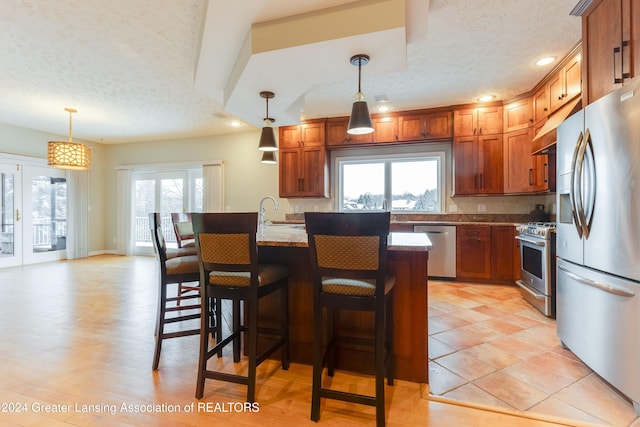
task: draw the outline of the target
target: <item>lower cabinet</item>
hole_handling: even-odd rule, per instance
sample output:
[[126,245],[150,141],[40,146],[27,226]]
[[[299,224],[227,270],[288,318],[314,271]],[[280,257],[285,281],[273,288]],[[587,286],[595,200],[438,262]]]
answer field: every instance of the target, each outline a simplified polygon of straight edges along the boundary
[[518,259],[514,253],[516,248],[515,242],[515,226],[508,226],[476,225],[457,225],[456,264],[456,279],[483,282],[513,283],[516,279],[515,274],[519,271],[514,264]]

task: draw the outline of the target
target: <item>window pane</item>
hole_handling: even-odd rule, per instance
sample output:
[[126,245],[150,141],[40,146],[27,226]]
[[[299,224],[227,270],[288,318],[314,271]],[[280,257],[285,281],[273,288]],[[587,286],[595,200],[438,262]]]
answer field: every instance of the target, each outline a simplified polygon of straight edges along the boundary
[[435,212],[439,211],[438,159],[430,159],[428,160],[392,162],[391,167],[391,173],[392,203],[391,207],[393,211],[422,211]]
[[137,245],[144,245],[148,246],[152,244],[148,219],[148,214],[156,211],[155,206],[155,179],[149,179],[147,180],[135,180],[135,204],[134,208],[135,222],[135,240]]
[[65,178],[57,178],[46,176],[35,176],[32,181],[32,213],[33,235],[33,253],[61,250],[66,249],[66,241],[67,187]]
[[0,173],[0,257],[14,254],[14,175],[10,174]]
[[342,169],[342,187],[343,193],[342,210],[377,210],[382,209],[383,203],[385,196],[385,184],[384,163],[344,163]]

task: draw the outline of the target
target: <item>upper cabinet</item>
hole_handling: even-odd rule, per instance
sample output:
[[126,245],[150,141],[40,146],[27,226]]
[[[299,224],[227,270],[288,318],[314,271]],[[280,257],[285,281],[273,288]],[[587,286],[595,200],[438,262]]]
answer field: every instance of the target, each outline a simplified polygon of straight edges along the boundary
[[454,136],[492,135],[502,133],[503,125],[503,116],[502,105],[497,105],[493,106],[488,106],[458,109],[454,110]]
[[308,121],[297,126],[285,126],[279,128],[279,194],[281,198],[296,197],[329,197],[329,175],[325,144],[325,119]]
[[591,103],[610,92],[620,87],[640,73],[640,3],[636,0],[593,0],[582,14],[582,39],[584,56],[585,98],[585,104]]
[[384,115],[382,116],[376,116],[372,117],[372,125],[374,129],[373,136],[373,142],[378,143],[389,143],[398,142],[398,125],[396,115]]
[[535,124],[539,123],[542,120],[547,118],[549,114],[550,103],[549,94],[549,90],[548,85],[544,85],[536,92],[535,92],[532,98],[533,118]]
[[553,113],[573,98],[581,93],[581,65],[582,59],[580,53],[577,53],[549,80],[548,87],[550,102],[550,113]]
[[347,133],[349,117],[338,117],[327,119],[326,126],[326,146],[328,147],[335,148],[343,146],[347,146],[368,144],[373,142],[373,134],[357,135],[352,135]]
[[532,104],[532,100],[531,96],[526,98],[522,98],[504,105],[503,110],[503,117],[504,121],[503,126],[503,132],[505,133],[528,128],[533,125]]
[[450,111],[432,112],[416,111],[399,112],[398,119],[399,141],[418,141],[441,140],[451,139],[453,136],[453,113]]

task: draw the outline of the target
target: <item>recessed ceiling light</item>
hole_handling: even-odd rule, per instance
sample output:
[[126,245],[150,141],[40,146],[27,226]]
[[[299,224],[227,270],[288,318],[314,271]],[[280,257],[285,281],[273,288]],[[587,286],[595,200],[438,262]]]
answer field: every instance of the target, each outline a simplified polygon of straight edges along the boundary
[[556,59],[556,57],[548,56],[550,57],[544,57],[537,60],[535,64],[539,66],[542,66],[547,65],[555,61]]
[[233,120],[230,122],[230,126],[235,127],[239,127],[241,126],[241,122],[237,120]]
[[495,99],[495,95],[486,95],[478,98],[478,101],[483,102],[487,102],[492,100]]

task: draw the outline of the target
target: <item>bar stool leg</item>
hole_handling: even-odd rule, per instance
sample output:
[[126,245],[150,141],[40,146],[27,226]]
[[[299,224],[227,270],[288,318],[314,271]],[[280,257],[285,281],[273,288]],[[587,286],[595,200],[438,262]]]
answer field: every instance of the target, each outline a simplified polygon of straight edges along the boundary
[[205,378],[205,373],[208,359],[207,357],[209,342],[209,335],[210,331],[209,322],[210,314],[209,309],[212,305],[211,299],[202,295],[201,307],[202,307],[201,317],[204,317],[201,321],[200,346],[198,369],[197,384],[195,397],[198,399],[202,399],[204,392]]
[[241,341],[240,332],[241,328],[240,313],[240,301],[234,298],[232,312],[233,332],[236,336],[233,340],[233,359],[236,364],[240,361],[241,354]]
[[375,386],[376,390],[375,394],[376,404],[376,426],[385,426],[385,401],[384,384],[386,367],[385,358],[385,340],[386,332],[384,328],[385,324],[384,314],[384,310],[377,310],[375,316],[375,373]]
[[257,329],[258,305],[257,298],[251,298],[246,302],[249,305],[248,310],[248,335],[249,333],[248,342],[248,381],[247,402],[251,403],[255,401],[256,387],[257,357],[257,338],[258,334]]
[[327,350],[328,354],[327,361],[328,376],[333,377],[335,372],[335,328],[334,330],[335,322],[336,310],[330,307],[327,307]]
[[323,368],[322,363],[323,356],[322,351],[322,341],[323,337],[322,324],[322,308],[318,306],[314,308],[313,356],[313,368],[312,391],[311,418],[312,421],[319,421],[320,415],[320,393],[322,377],[322,372]]
[[288,326],[289,322],[288,309],[288,286],[284,286],[280,291],[281,295],[281,314],[280,312],[281,324],[280,326],[281,330],[281,338],[283,342],[281,349],[281,361],[283,370],[288,370],[290,365],[289,342],[289,335]]

